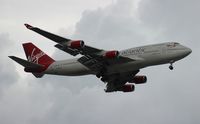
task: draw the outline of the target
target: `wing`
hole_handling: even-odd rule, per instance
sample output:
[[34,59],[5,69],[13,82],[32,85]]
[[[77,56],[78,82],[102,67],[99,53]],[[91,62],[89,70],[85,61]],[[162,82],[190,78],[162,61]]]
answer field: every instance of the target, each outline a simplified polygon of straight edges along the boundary
[[82,54],[84,55],[94,53],[98,53],[103,51],[103,50],[95,48],[90,46],[84,45],[84,47],[80,49],[69,47],[68,46],[69,44],[73,42],[73,40],[65,38],[62,37],[46,31],[36,27],[34,27],[28,24],[25,24],[26,27],[31,30],[51,40],[57,43],[59,43],[54,46],[57,48],[74,56],[79,55],[77,54]]
[[[106,92],[120,91],[129,92],[134,90],[134,85],[128,84],[128,85],[125,83],[130,82],[131,82],[136,74],[140,71],[138,70],[135,71],[123,73],[119,73],[117,74],[107,75],[103,76],[101,80],[103,79],[104,82],[108,82],[107,83],[105,91]],[[127,87],[130,87],[128,90]]]

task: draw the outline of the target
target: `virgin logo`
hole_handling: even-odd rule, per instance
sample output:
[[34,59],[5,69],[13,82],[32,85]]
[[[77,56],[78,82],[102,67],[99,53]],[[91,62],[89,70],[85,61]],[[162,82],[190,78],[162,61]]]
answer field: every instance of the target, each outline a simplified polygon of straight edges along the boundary
[[31,53],[32,54],[28,56],[28,61],[30,62],[37,63],[38,65],[38,60],[43,56],[46,54],[41,51],[38,53],[34,54],[35,50],[35,48],[34,48]]

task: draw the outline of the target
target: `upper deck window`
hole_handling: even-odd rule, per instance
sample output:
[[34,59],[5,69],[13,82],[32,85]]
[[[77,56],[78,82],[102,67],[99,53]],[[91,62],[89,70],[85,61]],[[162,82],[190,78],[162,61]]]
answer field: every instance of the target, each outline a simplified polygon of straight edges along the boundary
[[179,43],[175,42],[174,45],[179,45]]

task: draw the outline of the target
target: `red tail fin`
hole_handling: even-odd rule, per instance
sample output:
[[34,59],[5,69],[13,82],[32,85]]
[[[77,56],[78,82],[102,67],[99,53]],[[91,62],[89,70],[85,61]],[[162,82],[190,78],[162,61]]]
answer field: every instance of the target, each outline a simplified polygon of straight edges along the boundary
[[26,56],[29,62],[32,62],[38,64],[43,65],[47,67],[54,62],[54,60],[38,48],[33,44],[31,43],[24,43],[23,46]]

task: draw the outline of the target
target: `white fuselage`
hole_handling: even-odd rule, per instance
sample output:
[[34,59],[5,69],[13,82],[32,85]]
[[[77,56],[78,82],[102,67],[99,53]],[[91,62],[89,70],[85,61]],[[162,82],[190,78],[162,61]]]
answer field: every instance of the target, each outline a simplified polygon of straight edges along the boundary
[[[181,59],[185,57],[191,53],[191,49],[174,42],[158,44],[153,45],[143,46],[129,49],[120,51],[119,55],[122,56],[127,57],[134,60],[129,62],[111,65],[107,67],[107,72],[108,74],[117,73],[128,72],[138,70],[145,67],[150,66],[164,64],[168,63],[172,63]],[[76,60],[79,60],[77,59],[71,59],[69,60],[57,61],[51,64],[48,68],[44,73],[47,74],[64,75],[73,76],[77,76],[91,74],[95,74],[95,73],[85,66]]]

